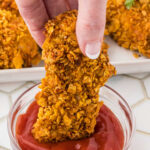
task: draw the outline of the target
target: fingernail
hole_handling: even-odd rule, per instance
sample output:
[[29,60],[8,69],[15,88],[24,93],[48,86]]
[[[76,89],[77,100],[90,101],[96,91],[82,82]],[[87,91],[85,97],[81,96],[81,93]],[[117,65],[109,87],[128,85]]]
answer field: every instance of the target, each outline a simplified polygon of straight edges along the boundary
[[86,47],[85,48],[85,52],[86,56],[90,58],[91,59],[97,59],[98,58],[100,54],[101,44],[100,42],[90,42],[92,43],[87,43]]

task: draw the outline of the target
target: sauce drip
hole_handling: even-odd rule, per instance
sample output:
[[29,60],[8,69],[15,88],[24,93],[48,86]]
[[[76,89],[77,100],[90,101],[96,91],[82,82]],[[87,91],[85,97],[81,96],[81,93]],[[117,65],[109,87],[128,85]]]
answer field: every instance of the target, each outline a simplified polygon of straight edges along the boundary
[[123,149],[124,141],[124,137],[123,130],[119,121],[109,108],[107,108],[104,104],[102,107],[97,118],[97,125],[96,125],[94,134],[91,137],[75,141],[68,140],[68,141],[56,143],[38,143],[33,137],[31,133],[32,127],[35,122],[36,121],[39,107],[36,102],[35,100],[29,107],[26,113],[19,116],[17,120],[16,129],[16,136],[19,144],[22,150],[121,150]]

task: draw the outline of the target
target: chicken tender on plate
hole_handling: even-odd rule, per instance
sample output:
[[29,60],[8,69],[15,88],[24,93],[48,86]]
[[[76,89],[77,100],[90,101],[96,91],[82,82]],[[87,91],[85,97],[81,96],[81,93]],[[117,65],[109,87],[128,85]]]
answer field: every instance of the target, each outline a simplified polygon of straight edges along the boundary
[[108,0],[107,9],[107,21],[105,33],[106,35],[110,35],[119,45],[125,48],[129,49],[133,51],[137,51],[144,56],[149,57],[150,59],[150,0]]
[[3,9],[0,9],[0,69],[7,69],[16,68],[29,67],[33,65],[34,64],[38,64],[40,60],[40,55],[37,44],[35,42],[31,36],[26,25],[25,24],[21,16],[11,12],[11,11]]

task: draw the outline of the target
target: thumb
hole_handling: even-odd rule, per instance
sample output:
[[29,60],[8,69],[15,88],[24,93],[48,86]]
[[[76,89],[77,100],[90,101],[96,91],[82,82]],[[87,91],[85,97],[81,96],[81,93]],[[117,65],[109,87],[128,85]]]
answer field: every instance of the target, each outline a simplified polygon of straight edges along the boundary
[[107,0],[79,0],[79,9],[77,22],[76,31],[78,41],[80,48],[84,55],[88,56],[89,58],[94,59],[98,58],[99,54],[100,54],[100,50],[103,40],[105,26],[106,18],[106,8]]

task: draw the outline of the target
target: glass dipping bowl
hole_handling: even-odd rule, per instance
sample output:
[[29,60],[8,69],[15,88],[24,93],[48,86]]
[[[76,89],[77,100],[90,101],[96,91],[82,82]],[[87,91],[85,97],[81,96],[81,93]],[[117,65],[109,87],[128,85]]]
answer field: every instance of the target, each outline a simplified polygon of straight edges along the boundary
[[[123,150],[128,150],[131,148],[131,144],[135,131],[135,120],[132,112],[131,109],[128,104],[123,97],[114,90],[111,88],[107,86],[102,86],[100,92],[100,100],[103,100],[105,105],[114,113],[120,122],[122,126],[124,134],[124,146]],[[8,133],[10,138],[10,142],[12,150],[21,150],[21,149],[18,144],[16,137],[15,128],[16,130],[16,122],[19,115],[25,113],[30,104],[35,100],[35,95],[41,90],[38,88],[39,84],[36,85],[30,88],[20,95],[13,105],[9,113],[8,120],[7,119]]]

